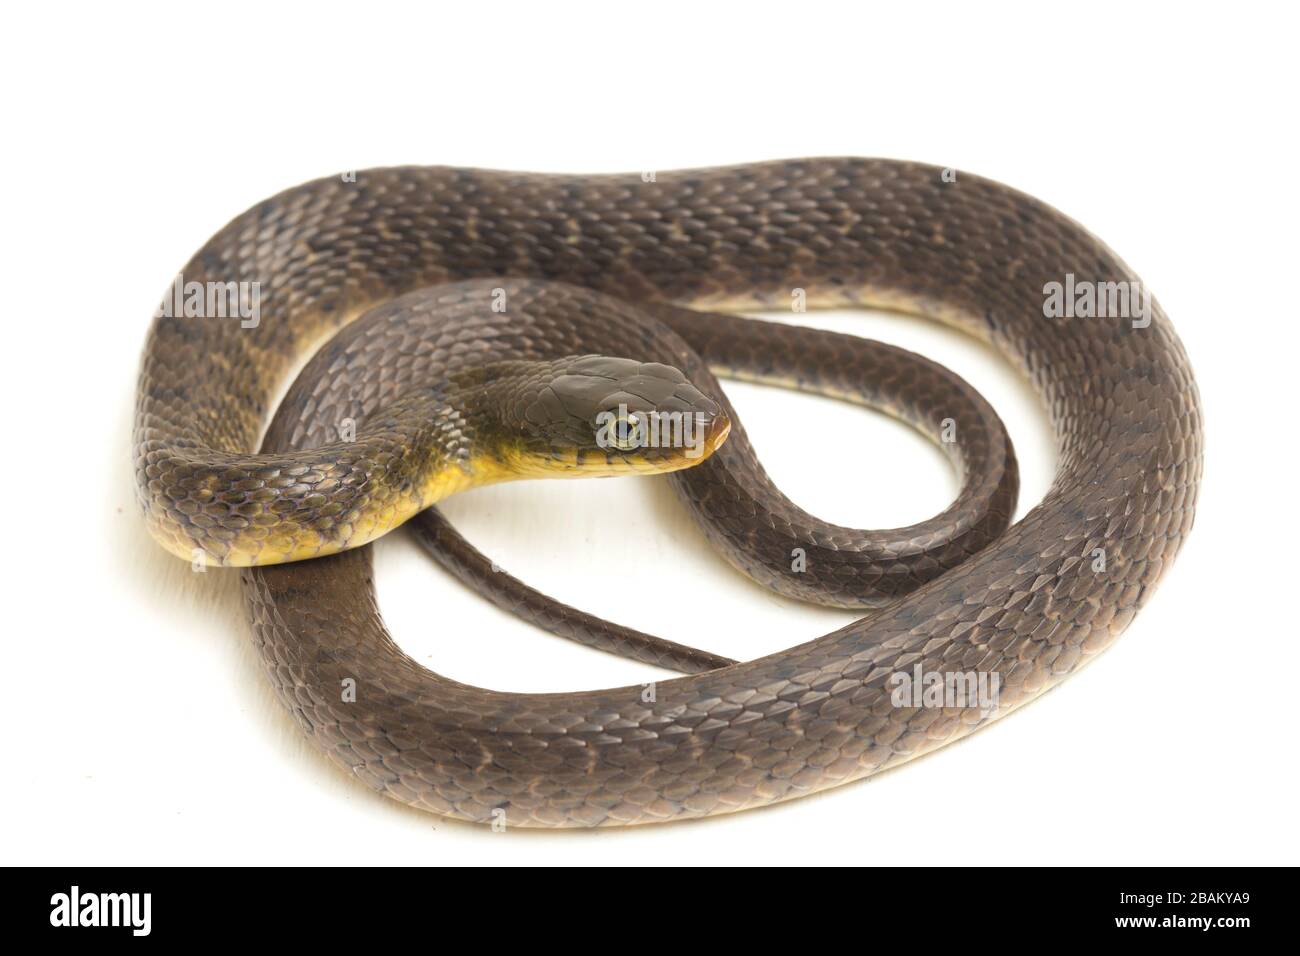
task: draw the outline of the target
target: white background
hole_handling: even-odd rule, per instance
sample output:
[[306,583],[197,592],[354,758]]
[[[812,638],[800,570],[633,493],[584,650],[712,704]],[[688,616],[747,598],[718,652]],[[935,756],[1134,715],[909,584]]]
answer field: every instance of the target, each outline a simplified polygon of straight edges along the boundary
[[[147,7],[20,5],[7,12],[4,70],[4,534],[2,850],[5,863],[473,863],[842,862],[896,864],[1297,863],[1295,811],[1297,691],[1295,271],[1297,244],[1293,15],[1237,2],[1213,18],[1179,3],[1163,12],[1096,3],[1072,7],[903,4],[600,4],[585,8],[371,3]],[[136,362],[158,294],[204,239],[248,205],[307,178],[374,165],[422,163],[565,171],[649,170],[831,153],[908,157],[980,173],[1027,190],[1084,222],[1139,271],[1175,322],[1196,368],[1206,412],[1207,458],[1198,524],[1177,564],[1121,642],[1062,688],[973,738],[882,777],[783,806],[720,819],[621,832],[500,834],[418,813],[374,795],[313,752],[267,686],[244,623],[234,572],[193,573],[146,537],[131,494],[129,432]],[[769,596],[715,558],[661,481],[522,483],[469,493],[446,504],[453,521],[503,566],[548,593],[643,629],[744,659],[807,640],[852,618]],[[901,426],[859,409],[758,387],[727,386],[774,480],[798,502],[824,518],[870,528],[903,525],[943,509],[957,488],[939,453]],[[399,532],[377,546],[377,584],[388,624],[415,659],[460,680],[509,690],[561,690],[649,681],[665,673],[571,645],[512,620],[444,576]],[[1022,463],[1021,515],[1046,489],[1055,463],[1044,414],[998,356],[958,334],[923,322],[842,312],[796,318],[901,344],[947,364],[981,389],[1007,421]],[[641,597],[651,590],[688,596],[667,604]],[[814,451],[821,442],[843,459],[833,467]]]

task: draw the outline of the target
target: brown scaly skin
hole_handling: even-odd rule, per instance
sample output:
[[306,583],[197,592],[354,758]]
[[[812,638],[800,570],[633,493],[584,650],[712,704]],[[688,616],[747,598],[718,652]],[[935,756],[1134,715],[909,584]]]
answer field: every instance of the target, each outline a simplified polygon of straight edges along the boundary
[[[267,447],[329,448],[337,441],[339,421],[366,422],[397,399],[486,368],[486,381],[497,383],[501,364],[548,367],[551,356],[586,347],[607,350],[632,347],[639,355],[682,368],[717,404],[708,407],[733,425],[729,439],[700,465],[675,473],[684,501],[693,506],[721,554],[771,589],[829,604],[872,606],[913,588],[963,561],[1006,529],[1014,503],[1017,475],[1008,437],[992,409],[970,386],[942,367],[900,349],[837,333],[802,329],[795,352],[788,347],[789,328],[770,323],[656,307],[654,316],[588,291],[551,282],[491,279],[440,286],[429,292],[412,293],[368,313],[335,336],[303,370],[281,404]],[[889,412],[934,437],[965,477],[959,497],[943,514],[913,527],[882,532],[860,531],[824,524],[793,505],[770,483],[716,379],[690,342],[716,357],[730,356],[729,373],[801,381],[829,394],[840,394]],[[448,526],[434,508],[420,514],[416,532],[440,564],[503,607],[566,638],[690,674],[735,662],[615,625],[559,604],[503,573]],[[494,288],[508,292],[508,314],[488,309]],[[470,341],[488,346],[494,361],[483,367],[483,350],[463,348]],[[945,422],[951,422],[954,441],[941,442]],[[796,551],[808,566],[794,573]]]
[[[373,403],[345,429],[340,419],[326,442],[308,452],[240,456],[166,443],[155,428],[147,429],[141,492],[155,537],[174,553],[210,564],[249,566],[307,559],[363,545],[447,495],[486,484],[529,477],[586,477],[669,472],[695,464],[725,439],[731,425],[714,401],[701,394],[678,370],[655,363],[597,355],[510,356],[478,352],[476,365],[453,364],[418,388],[396,394],[382,382],[372,388],[383,406]],[[681,448],[653,446],[620,449],[597,427],[601,416],[690,415],[699,435],[694,460]],[[323,398],[318,392],[303,399],[314,408]]]
[[[422,669],[392,644],[375,609],[364,548],[308,562],[244,572],[258,642],[279,692],[316,744],[374,789],[413,805],[462,819],[541,827],[611,825],[701,816],[775,802],[869,775],[959,738],[1055,685],[1110,644],[1143,604],[1190,529],[1201,469],[1200,409],[1187,357],[1158,305],[1144,328],[1126,319],[1045,319],[1043,286],[1073,273],[1076,283],[1137,280],[1123,262],[1077,224],[1028,196],[965,174],[948,183],[937,168],[885,160],[828,159],[640,176],[574,177],[441,169],[379,170],[308,184],[255,207],[216,236],[185,269],[186,279],[261,280],[264,291],[261,324],[252,331],[230,322],[156,322],[146,349],[139,400],[138,457],[145,505],[157,520],[156,482],[187,458],[247,455],[277,384],[305,349],[370,306],[419,287],[464,278],[514,275],[561,280],[629,299],[726,308],[788,305],[793,288],[805,289],[810,305],[881,305],[929,314],[982,335],[1025,370],[1044,400],[1061,447],[1057,476],[1044,501],[987,549],[859,622],[780,654],[658,684],[652,701],[637,687],[568,694],[506,694],[465,686]],[[992,711],[894,706],[888,678],[919,665],[928,672],[972,670],[1001,676],[1000,704]],[[356,702],[341,699],[344,680],[356,681]],[[611,353],[645,358],[630,346]]]

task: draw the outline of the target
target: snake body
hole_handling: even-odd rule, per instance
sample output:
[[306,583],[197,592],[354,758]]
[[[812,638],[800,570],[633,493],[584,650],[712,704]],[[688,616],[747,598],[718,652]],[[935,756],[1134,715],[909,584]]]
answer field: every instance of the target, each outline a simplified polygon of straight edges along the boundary
[[[1055,685],[1110,644],[1144,603],[1191,527],[1201,469],[1200,407],[1187,356],[1158,304],[1139,323],[1126,316],[1053,318],[1044,313],[1044,289],[1067,278],[1074,288],[1139,282],[1130,269],[1081,226],[1038,201],[994,182],[919,164],[869,159],[815,159],[639,176],[566,176],[439,168],[381,169],[305,184],[255,206],[213,237],[183,270],[187,282],[258,281],[262,316],[254,329],[227,320],[159,317],[142,360],[135,444],[139,491],[152,532],[172,551],[214,563],[261,564],[242,572],[257,643],[279,693],[313,742],[377,792],[442,815],[512,826],[602,826],[696,817],[776,802],[870,775],[966,735]],[[507,579],[485,583],[481,558],[429,511],[420,516],[421,533],[459,572],[558,632],[623,642],[636,655],[700,673],[652,685],[563,694],[507,694],[463,685],[422,668],[401,652],[383,626],[371,589],[367,541],[456,488],[447,475],[476,474],[480,459],[444,466],[478,441],[462,395],[438,385],[489,361],[565,362],[592,353],[651,363],[634,380],[689,406],[728,409],[708,369],[886,404],[924,430],[956,421],[963,494],[951,510],[913,529],[868,534],[823,523],[790,505],[768,482],[737,426],[706,460],[672,478],[716,545],[742,570],[788,595],[877,610],[829,636],[741,664],[625,632],[616,633]],[[685,310],[788,307],[795,290],[813,307],[864,306],[925,314],[979,335],[1022,368],[1045,403],[1058,442],[1058,470],[1046,498],[1006,532],[1016,487],[1014,460],[996,417],[958,381],[944,388],[910,356],[854,348],[823,333]],[[993,709],[899,703],[893,674],[996,673],[1001,689]],[[293,367],[338,329],[296,382],[253,455],[272,399]],[[442,463],[438,488],[412,471],[407,453]],[[789,555],[798,546],[809,555],[805,572],[790,574]],[[340,440],[341,420],[362,422],[357,442]],[[908,368],[886,393],[872,383]],[[433,411],[432,431],[409,424]],[[512,304],[494,313],[496,289]]]

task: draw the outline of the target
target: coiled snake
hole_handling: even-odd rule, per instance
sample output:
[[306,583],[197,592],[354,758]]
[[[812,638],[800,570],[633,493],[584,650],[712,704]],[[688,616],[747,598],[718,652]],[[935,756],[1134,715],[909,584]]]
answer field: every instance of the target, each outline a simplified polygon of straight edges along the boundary
[[[919,164],[875,159],[814,159],[644,175],[568,176],[441,168],[379,169],[308,183],[257,205],[220,230],[183,269],[184,288],[255,289],[256,321],[186,311],[156,316],[144,353],[137,400],[135,456],[140,500],[155,538],[186,560],[251,567],[242,572],[257,643],[280,696],[317,746],[377,792],[441,815],[514,826],[609,826],[705,816],[785,800],[867,776],[962,737],[1055,685],[1113,642],[1147,598],[1191,527],[1201,468],[1201,417],[1192,370],[1169,321],[1153,302],[1141,316],[1044,308],[1047,288],[1116,290],[1139,280],[1108,248],[1056,210],[998,183]],[[428,507],[440,497],[489,480],[666,471],[721,553],[749,575],[789,596],[875,610],[850,626],[777,654],[741,663],[608,624],[557,603],[500,573]],[[885,408],[933,436],[950,428],[963,491],[951,509],[913,528],[867,533],[826,524],[793,506],[769,483],[711,372],[814,390]],[[504,606],[565,636],[695,674],[643,686],[559,694],[503,693],[465,685],[420,668],[390,639],[373,600],[367,542],[418,513],[417,531],[439,560]],[[916,356],[855,338],[699,311],[789,307],[794,295],[813,307],[865,306],[929,315],[987,340],[1025,372],[1045,404],[1059,444],[1059,468],[1046,498],[1008,530],[1017,487],[1014,457],[996,415],[963,381]],[[995,707],[897,700],[895,674],[998,675]],[[626,436],[657,416],[695,430],[694,441],[634,442]],[[293,367],[320,347],[288,392],[255,455],[270,404]],[[602,412],[622,430],[597,439]]]

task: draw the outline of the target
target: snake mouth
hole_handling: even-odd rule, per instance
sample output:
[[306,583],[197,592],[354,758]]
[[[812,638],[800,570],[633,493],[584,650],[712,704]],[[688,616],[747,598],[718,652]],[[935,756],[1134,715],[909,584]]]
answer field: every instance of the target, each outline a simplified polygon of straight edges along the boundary
[[692,467],[706,460],[725,442],[731,431],[732,423],[728,415],[720,410],[716,412],[698,412],[679,429],[679,419],[675,417],[662,418],[647,425],[649,437],[640,457],[644,460],[644,467],[637,467],[640,462],[633,463],[636,470],[648,473],[665,473]]
[[506,449],[499,459],[504,466],[494,480],[565,477],[570,478],[665,474],[693,467],[708,459],[726,440],[731,431],[732,421],[724,411],[690,413],[632,412],[633,427],[617,437],[599,438],[591,444],[554,443],[542,447],[516,444]]
[[711,455],[714,451],[724,443],[730,434],[732,426],[731,419],[723,411],[714,417],[706,436],[707,455]]
[[698,461],[710,457],[727,439],[730,434],[732,426],[731,420],[725,412],[720,411],[710,416],[705,416],[702,439],[699,448],[699,452],[688,464],[694,464]]

